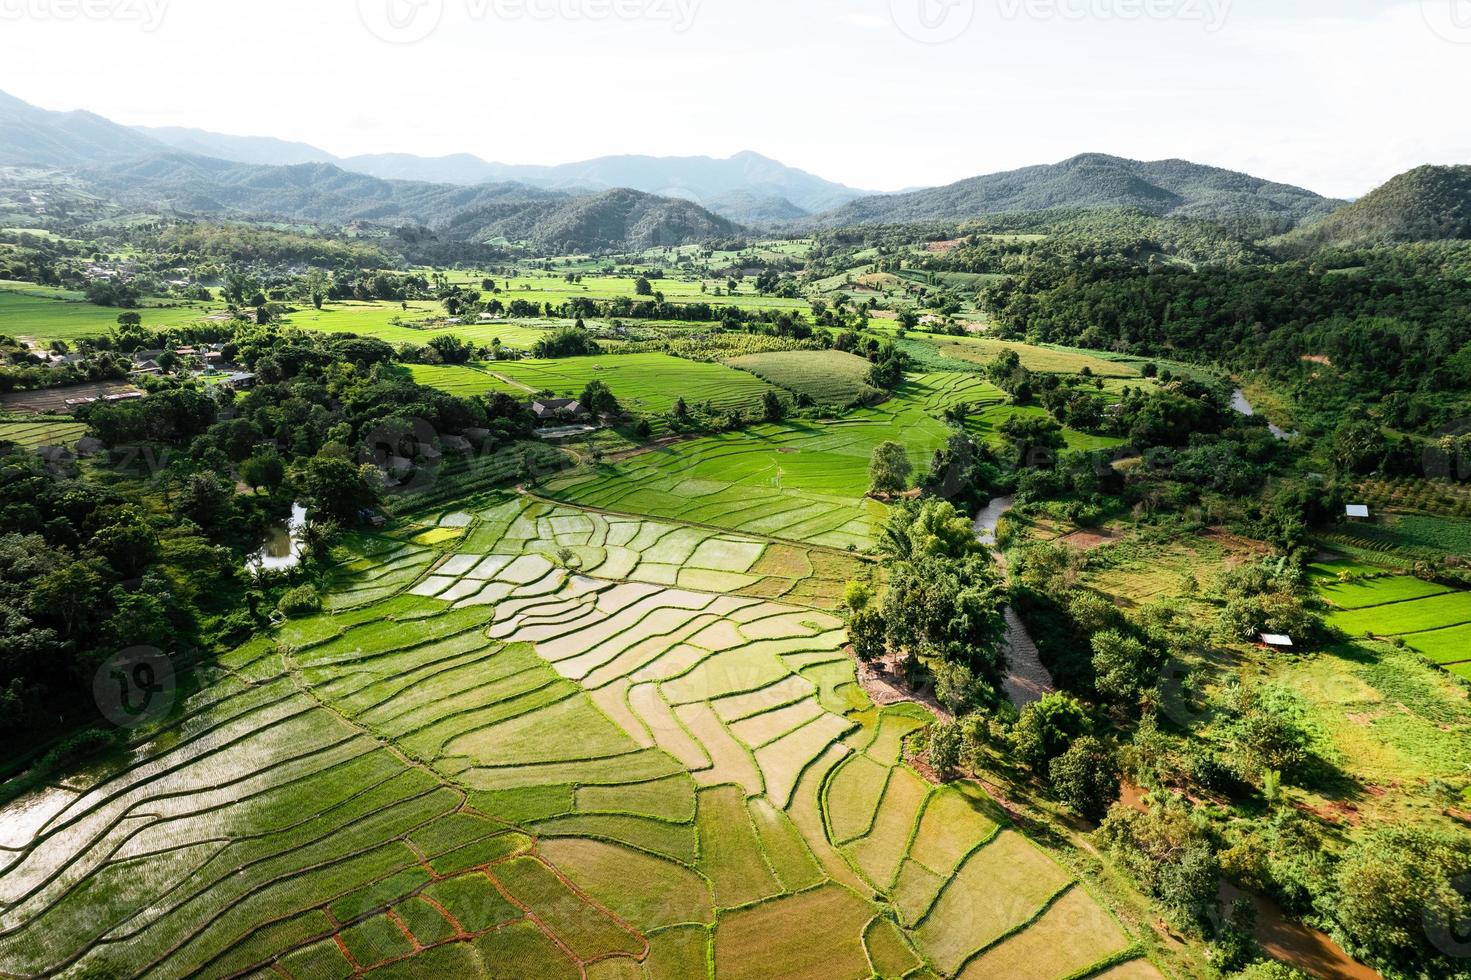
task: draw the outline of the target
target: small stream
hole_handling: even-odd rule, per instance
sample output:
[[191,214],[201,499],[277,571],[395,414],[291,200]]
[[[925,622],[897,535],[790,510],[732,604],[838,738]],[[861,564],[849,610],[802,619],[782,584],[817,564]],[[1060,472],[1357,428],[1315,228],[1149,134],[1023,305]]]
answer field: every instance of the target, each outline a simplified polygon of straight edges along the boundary
[[[1056,690],[1055,682],[1040,658],[1040,654],[1025,625],[1014,609],[1009,607],[1005,612],[1006,628],[1005,650],[1007,671],[1003,684],[1007,696],[1019,709],[1037,701]],[[1000,519],[1014,507],[1014,498],[999,497],[991,500],[978,516],[975,523],[976,538],[989,548],[996,549],[996,530]]]
[[288,521],[274,525],[268,530],[266,539],[261,549],[247,558],[246,567],[253,571],[287,571],[300,565],[302,536],[307,522],[307,510],[302,504],[294,504]]
[[[1233,393],[1231,407],[1240,414],[1247,417],[1256,417],[1257,413],[1254,407],[1247,398],[1245,392],[1238,388]],[[1294,438],[1296,434],[1287,432],[1269,421],[1268,426],[1269,430],[1277,439],[1285,441]]]

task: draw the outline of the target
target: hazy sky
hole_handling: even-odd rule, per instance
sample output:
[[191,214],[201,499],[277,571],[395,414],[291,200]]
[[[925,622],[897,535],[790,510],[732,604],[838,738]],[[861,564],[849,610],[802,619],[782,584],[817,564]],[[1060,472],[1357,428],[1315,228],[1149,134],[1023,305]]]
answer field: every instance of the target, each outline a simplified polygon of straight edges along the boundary
[[725,155],[748,148],[855,187],[884,190],[935,184],[1094,150],[1141,158],[1181,157],[1242,170],[1334,195],[1355,196],[1417,163],[1471,162],[1471,0],[303,0],[0,0],[0,89],[49,109],[87,108],[126,124],[190,126],[307,141],[339,155],[399,151],[430,155],[465,152],[510,163],[557,163],[614,153]]

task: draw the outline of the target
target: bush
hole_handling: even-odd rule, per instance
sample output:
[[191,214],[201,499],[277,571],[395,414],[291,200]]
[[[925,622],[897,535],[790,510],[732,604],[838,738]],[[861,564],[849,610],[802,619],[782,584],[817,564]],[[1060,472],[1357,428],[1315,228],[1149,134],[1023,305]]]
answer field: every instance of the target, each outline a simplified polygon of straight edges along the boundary
[[289,619],[301,618],[315,614],[321,610],[321,599],[315,590],[310,586],[304,585],[292,589],[283,596],[278,605],[278,610]]

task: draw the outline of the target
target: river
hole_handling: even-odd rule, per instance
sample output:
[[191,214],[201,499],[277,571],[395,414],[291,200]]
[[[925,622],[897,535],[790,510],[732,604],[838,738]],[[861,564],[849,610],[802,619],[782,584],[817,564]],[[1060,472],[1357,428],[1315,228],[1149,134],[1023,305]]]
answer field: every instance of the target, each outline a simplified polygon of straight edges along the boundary
[[[1039,652],[1024,623],[1012,607],[1005,610],[1006,628],[1005,650],[1007,673],[1002,685],[1008,697],[1019,709],[1037,701],[1056,690],[1055,681],[1041,660]],[[975,520],[975,530],[978,540],[989,548],[996,549],[996,530],[1000,519],[1014,507],[1014,498],[999,497],[991,500]],[[1005,572],[1005,560],[998,554],[998,561]]]

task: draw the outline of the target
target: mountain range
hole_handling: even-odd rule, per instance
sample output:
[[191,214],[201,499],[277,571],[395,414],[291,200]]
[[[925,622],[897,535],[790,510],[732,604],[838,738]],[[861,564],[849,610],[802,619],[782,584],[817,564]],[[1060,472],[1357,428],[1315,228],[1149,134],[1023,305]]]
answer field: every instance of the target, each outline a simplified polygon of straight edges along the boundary
[[24,191],[27,172],[61,177],[77,201],[91,195],[130,211],[212,219],[283,219],[329,225],[359,223],[424,229],[451,242],[488,242],[504,239],[546,252],[614,252],[740,236],[753,226],[797,232],[858,225],[923,223],[951,225],[988,216],[1068,209],[1126,208],[1157,216],[1199,219],[1222,225],[1238,237],[1298,253],[1329,245],[1471,236],[1471,167],[1423,168],[1401,176],[1352,206],[1294,186],[1181,160],[1140,161],[1090,152],[1058,163],[971,178],[943,187],[886,195],[867,194],[747,152],[722,160],[705,157],[618,156],[547,167],[496,164],[468,155],[429,158],[398,154],[337,158],[313,146],[264,137],[227,136],[194,129],[125,127],[89,112],[52,112],[0,93],[0,167],[6,182]]
[[795,219],[836,208],[869,193],[828,181],[753,152],[741,152],[727,159],[704,157],[613,156],[554,166],[514,165],[489,162],[467,153],[432,158],[401,153],[338,157],[310,145],[262,137],[240,137],[182,128],[137,128],[135,132],[182,152],[251,164],[329,163],[347,171],[385,179],[463,185],[515,182],[542,189],[584,193],[621,188],[692,201],[733,220],[749,224]]

